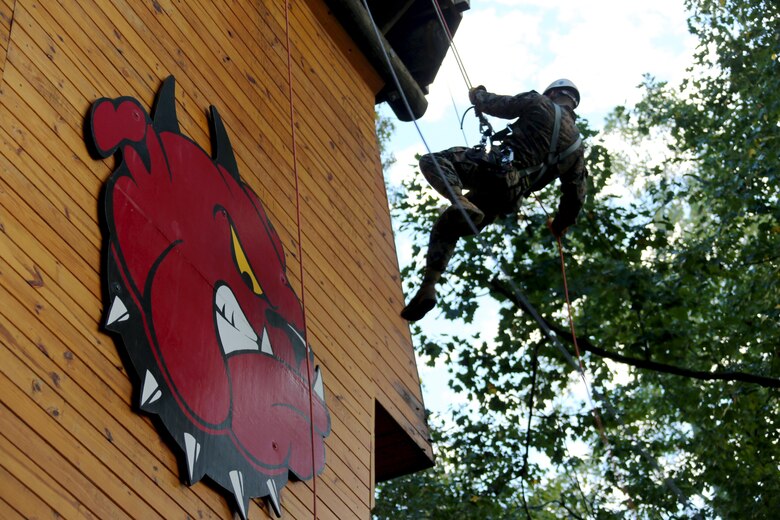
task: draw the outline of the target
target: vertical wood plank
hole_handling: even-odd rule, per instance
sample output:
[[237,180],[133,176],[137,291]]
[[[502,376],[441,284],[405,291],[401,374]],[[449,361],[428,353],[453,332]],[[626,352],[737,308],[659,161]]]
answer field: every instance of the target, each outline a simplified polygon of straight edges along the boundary
[[[0,517],[129,518],[230,518],[230,503],[221,492],[203,484],[181,485],[181,454],[164,441],[150,419],[134,410],[136,393],[113,339],[102,330],[104,269],[101,191],[115,164],[90,157],[84,141],[84,118],[98,97],[133,96],[149,109],[162,80],[173,73],[177,80],[177,109],[182,132],[208,151],[210,139],[205,110],[217,105],[232,141],[242,179],[259,195],[285,247],[291,284],[306,300],[308,337],[323,373],[333,430],[326,440],[327,464],[313,494],[314,482],[290,482],[281,493],[286,518],[311,518],[315,499],[320,519],[369,518],[373,500],[373,451],[374,399],[379,399],[411,436],[424,444],[427,427],[419,412],[421,397],[408,326],[396,315],[403,301],[374,128],[375,74],[363,59],[348,56],[343,43],[350,38],[331,21],[322,0],[269,1],[232,0],[221,5],[206,0],[135,2],[127,0],[0,0],[0,241],[0,417]],[[284,10],[289,6],[293,96],[298,154],[293,158]],[[261,500],[250,504],[251,518],[268,518],[267,508]],[[294,160],[299,174],[301,208],[296,207]],[[303,253],[298,250],[299,209]]]

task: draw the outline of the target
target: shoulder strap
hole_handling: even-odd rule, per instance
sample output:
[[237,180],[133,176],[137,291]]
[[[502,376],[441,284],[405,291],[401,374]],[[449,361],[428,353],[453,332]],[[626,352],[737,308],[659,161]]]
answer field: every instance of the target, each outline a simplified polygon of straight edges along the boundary
[[561,160],[567,157],[579,149],[582,144],[582,140],[580,136],[568,147],[563,152],[556,154],[560,135],[561,121],[561,107],[553,102],[555,113],[555,117],[548,155],[546,160],[538,165],[520,170],[519,172],[521,179],[520,183],[523,187],[523,191],[526,191],[540,180],[546,172],[549,166],[555,165]]
[[546,164],[549,165],[555,164],[555,151],[557,150],[559,137],[560,133],[561,119],[561,111],[560,107],[557,103],[553,103],[554,108],[555,112],[555,116],[553,130],[551,139],[550,143],[550,147]]

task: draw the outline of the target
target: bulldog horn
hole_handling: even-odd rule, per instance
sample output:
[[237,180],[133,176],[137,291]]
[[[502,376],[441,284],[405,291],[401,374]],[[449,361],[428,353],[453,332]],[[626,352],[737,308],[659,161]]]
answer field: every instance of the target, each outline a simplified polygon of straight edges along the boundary
[[213,105],[210,107],[211,115],[211,127],[213,158],[216,164],[222,166],[235,180],[240,181],[238,168],[229,137],[217,109]]
[[174,76],[168,76],[164,81],[157,95],[154,106],[153,114],[153,125],[157,133],[168,132],[180,133],[176,111],[175,88],[175,81]]

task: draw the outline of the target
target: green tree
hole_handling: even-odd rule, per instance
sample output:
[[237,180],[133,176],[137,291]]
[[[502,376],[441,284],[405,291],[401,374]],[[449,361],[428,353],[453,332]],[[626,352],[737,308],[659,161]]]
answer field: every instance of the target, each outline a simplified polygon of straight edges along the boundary
[[[420,352],[431,360],[448,359],[452,389],[466,393],[475,407],[454,412],[455,425],[440,436],[440,465],[429,472],[386,484],[378,495],[379,518],[444,518],[434,512],[471,503],[461,518],[550,517],[598,518],[694,516],[729,518],[773,518],[780,509],[780,390],[780,153],[780,6],[770,1],[688,0],[690,30],[700,41],[695,65],[680,88],[646,78],[643,100],[635,107],[617,107],[606,127],[640,151],[648,141],[667,143],[668,156],[639,159],[609,150],[584,123],[591,180],[589,202],[564,243],[577,334],[593,396],[609,443],[602,442],[589,408],[567,405],[567,392],[583,384],[562,351],[547,341],[517,295],[525,295],[571,354],[560,269],[554,242],[545,227],[546,214],[530,201],[523,212],[483,231],[479,240],[464,240],[452,261],[440,307],[445,319],[472,321],[481,296],[500,301],[500,323],[495,338],[426,337],[417,329]],[[396,201],[401,226],[417,237],[415,253],[420,260],[440,200],[416,176]],[[429,506],[407,516],[393,504],[411,504],[432,489]],[[556,207],[556,192],[548,188],[539,199],[546,208]],[[418,282],[419,273],[411,266],[404,271],[409,289]],[[572,456],[571,443],[585,443],[590,455]],[[529,403],[535,404],[527,437]],[[533,455],[526,465],[526,445]]]
[[379,147],[380,157],[383,170],[386,170],[395,163],[396,160],[391,150],[388,149],[388,144],[394,130],[393,120],[377,112],[375,115],[375,124],[377,140]]

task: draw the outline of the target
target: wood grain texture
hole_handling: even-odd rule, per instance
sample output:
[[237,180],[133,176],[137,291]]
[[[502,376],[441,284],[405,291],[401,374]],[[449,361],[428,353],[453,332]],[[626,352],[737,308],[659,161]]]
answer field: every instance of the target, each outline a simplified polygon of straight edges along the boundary
[[[90,158],[84,140],[84,121],[92,102],[101,97],[135,96],[148,110],[164,77],[175,75],[177,111],[182,132],[208,151],[210,140],[206,109],[217,106],[230,135],[242,179],[258,194],[284,245],[291,285],[305,303],[308,339],[323,373],[333,431],[326,441],[326,469],[315,481],[288,483],[281,495],[286,518],[312,518],[315,505],[320,519],[369,518],[373,491],[374,401],[378,400],[421,451],[431,453],[409,328],[398,316],[403,299],[374,126],[374,94],[382,84],[320,0],[298,0],[290,3],[292,85],[288,84],[285,2],[231,0],[220,6],[206,0],[138,2],[127,0],[0,0],[0,314],[0,515],[4,518],[233,518],[229,503],[218,489],[200,482],[191,488],[181,483],[181,454],[161,437],[149,417],[135,413],[136,392],[114,341],[104,332],[102,203],[101,191],[115,164]],[[267,505],[258,500],[250,504],[250,518],[268,518]],[[290,89],[293,95],[296,156],[290,117]]]

